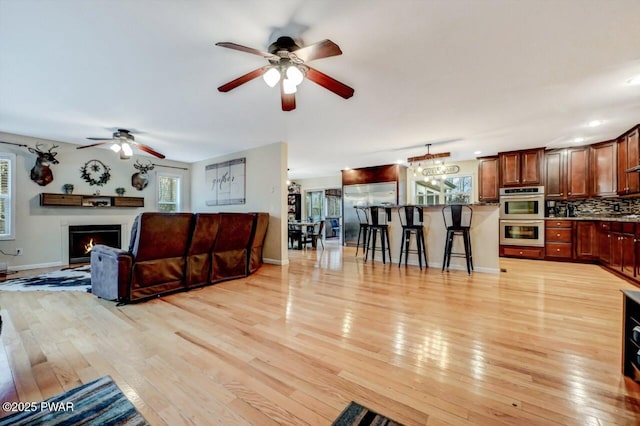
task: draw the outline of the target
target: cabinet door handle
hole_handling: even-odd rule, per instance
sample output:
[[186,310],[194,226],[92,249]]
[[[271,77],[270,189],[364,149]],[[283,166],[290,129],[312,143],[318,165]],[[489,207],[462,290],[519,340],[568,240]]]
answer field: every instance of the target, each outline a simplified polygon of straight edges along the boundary
[[521,251],[518,253],[522,255],[524,253]]
[[571,195],[571,192],[568,192],[568,195]]
[[560,237],[560,234],[558,232],[557,237]]
[[565,194],[563,193],[562,191],[560,194],[561,196]]
[[560,252],[560,249],[558,247],[557,252]]

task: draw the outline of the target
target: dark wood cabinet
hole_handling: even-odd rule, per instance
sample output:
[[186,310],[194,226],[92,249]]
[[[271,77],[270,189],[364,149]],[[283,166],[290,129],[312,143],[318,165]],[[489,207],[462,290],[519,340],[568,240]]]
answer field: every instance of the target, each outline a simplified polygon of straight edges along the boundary
[[623,195],[634,194],[640,192],[640,178],[639,173],[635,172],[631,173],[626,173],[627,169],[637,166],[640,162],[640,144],[638,127],[637,127],[619,138],[617,142],[617,191],[618,195]]
[[478,171],[478,196],[480,202],[495,202],[499,201],[499,156],[493,156],[491,157],[487,157],[479,158]]
[[545,222],[545,258],[553,260],[563,259],[566,260],[572,259],[573,247],[573,221],[569,220],[553,219],[547,219]]
[[544,158],[544,177],[545,195],[547,199],[554,199],[559,200],[588,198],[590,193],[589,176],[590,167],[589,146],[554,150],[546,152]]
[[617,141],[610,141],[591,145],[591,196],[602,197],[613,196],[617,195]]
[[598,255],[599,243],[598,232],[596,222],[590,221],[576,221],[575,234],[575,258],[579,260],[598,260]]
[[612,239],[612,234],[610,228],[610,223],[606,222],[600,222],[598,231],[598,254],[599,260],[602,264],[609,265],[611,261]]
[[581,199],[589,197],[589,146],[573,148],[567,149],[567,167],[566,172],[567,186],[567,199]]
[[50,193],[40,193],[40,205],[44,207],[98,207],[102,208],[109,207],[144,207],[144,197],[130,197],[95,195],[56,194]]
[[499,152],[500,170],[500,187],[517,186],[533,186],[542,184],[542,177],[544,153],[544,147],[535,149],[500,153]]
[[544,177],[545,195],[547,199],[566,199],[566,149],[560,149],[558,150],[550,150],[545,153]]

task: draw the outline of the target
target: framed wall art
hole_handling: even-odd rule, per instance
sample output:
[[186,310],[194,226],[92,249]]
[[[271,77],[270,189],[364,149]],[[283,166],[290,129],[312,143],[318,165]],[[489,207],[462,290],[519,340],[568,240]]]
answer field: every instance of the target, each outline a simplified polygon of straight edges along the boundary
[[211,191],[207,194],[206,204],[210,206],[222,205],[245,204],[246,157],[213,164],[205,166],[205,176],[206,184]]

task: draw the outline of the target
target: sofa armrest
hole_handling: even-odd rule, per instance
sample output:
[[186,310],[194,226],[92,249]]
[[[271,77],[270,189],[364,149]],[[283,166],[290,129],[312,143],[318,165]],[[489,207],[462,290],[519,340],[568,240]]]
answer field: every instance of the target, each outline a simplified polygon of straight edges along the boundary
[[110,300],[128,301],[130,292],[131,272],[133,260],[133,255],[128,251],[103,245],[96,245],[92,248],[91,255],[91,271],[92,293],[98,297]]

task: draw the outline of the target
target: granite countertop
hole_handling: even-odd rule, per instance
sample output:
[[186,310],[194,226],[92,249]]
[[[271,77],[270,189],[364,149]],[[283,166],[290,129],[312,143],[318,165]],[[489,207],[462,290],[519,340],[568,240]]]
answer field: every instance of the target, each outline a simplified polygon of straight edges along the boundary
[[640,222],[640,215],[617,215],[595,214],[585,214],[575,217],[565,217],[561,216],[553,217],[546,217],[545,220],[567,220],[600,221],[625,222]]

